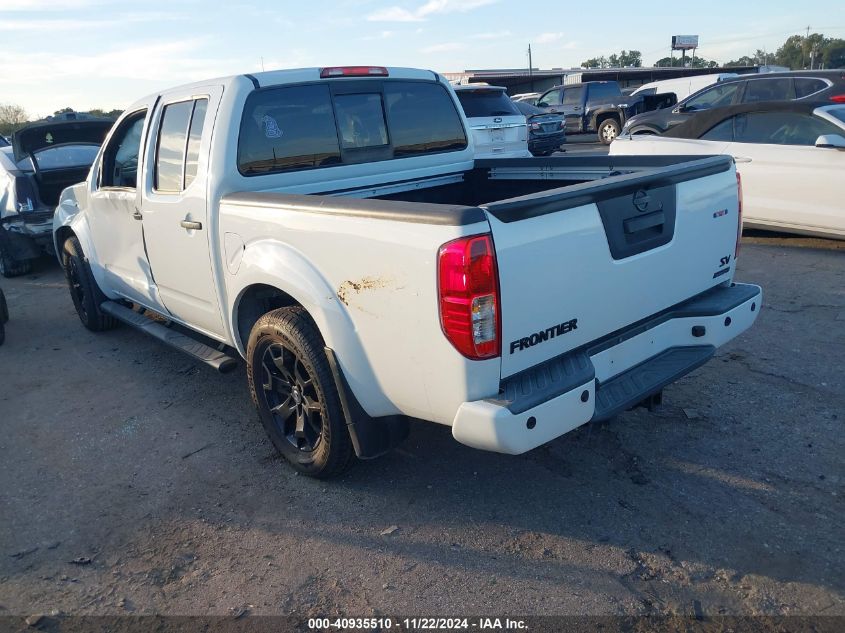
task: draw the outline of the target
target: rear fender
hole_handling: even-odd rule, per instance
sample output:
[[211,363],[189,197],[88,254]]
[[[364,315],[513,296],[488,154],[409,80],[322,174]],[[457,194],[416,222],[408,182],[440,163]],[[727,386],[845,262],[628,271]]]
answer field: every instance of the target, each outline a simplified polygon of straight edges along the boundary
[[290,296],[310,314],[322,335],[325,345],[333,350],[344,375],[355,379],[350,381],[353,392],[369,416],[375,417],[400,413],[379,388],[379,383],[365,353],[350,316],[327,281],[301,253],[284,243],[270,238],[246,244],[239,262],[235,253],[226,253],[224,265],[228,269],[227,296],[231,298],[229,307],[231,339],[241,355],[245,356],[248,341],[242,339],[238,330],[238,307],[246,291],[256,284],[271,286]]

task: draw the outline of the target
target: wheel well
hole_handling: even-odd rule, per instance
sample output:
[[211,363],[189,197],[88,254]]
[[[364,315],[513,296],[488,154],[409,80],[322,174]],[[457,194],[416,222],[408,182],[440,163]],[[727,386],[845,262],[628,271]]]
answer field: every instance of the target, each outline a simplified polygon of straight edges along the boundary
[[55,240],[55,244],[57,251],[57,256],[60,262],[62,261],[61,248],[65,241],[72,237],[76,235],[71,228],[66,226],[62,226],[57,230]]
[[247,288],[241,295],[236,307],[235,314],[237,330],[241,344],[246,348],[252,328],[261,316],[272,310],[284,307],[301,306],[295,299],[286,293],[272,286],[264,284],[256,284]]
[[603,113],[596,116],[596,126],[598,127],[603,122],[608,119],[615,119],[619,124],[619,117],[614,113]]

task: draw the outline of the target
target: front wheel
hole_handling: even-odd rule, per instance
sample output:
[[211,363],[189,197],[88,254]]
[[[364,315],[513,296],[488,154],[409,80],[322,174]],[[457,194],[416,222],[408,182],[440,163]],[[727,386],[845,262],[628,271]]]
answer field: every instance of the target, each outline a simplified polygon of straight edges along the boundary
[[97,285],[87,261],[84,257],[82,249],[78,239],[74,236],[66,239],[62,247],[62,262],[71,296],[75,308],[82,323],[87,329],[97,332],[113,328],[118,324],[113,317],[101,311],[99,306],[107,299]]
[[619,135],[620,129],[619,123],[613,118],[604,119],[599,125],[598,130],[598,135],[599,139],[602,144],[608,145]]
[[275,447],[297,471],[314,478],[328,478],[341,473],[351,461],[352,447],[337,389],[325,352],[323,340],[310,316],[300,306],[278,309],[263,315],[252,329],[247,348],[247,370],[250,391],[261,422]]

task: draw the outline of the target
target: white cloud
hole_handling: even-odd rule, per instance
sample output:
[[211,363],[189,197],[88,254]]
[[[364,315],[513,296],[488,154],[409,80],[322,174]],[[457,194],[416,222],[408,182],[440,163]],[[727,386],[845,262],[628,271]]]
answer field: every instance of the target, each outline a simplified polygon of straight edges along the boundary
[[533,38],[533,42],[540,44],[552,43],[558,41],[564,37],[564,34],[560,32],[547,32],[539,35]]
[[440,14],[446,14],[459,12],[464,13],[493,3],[498,0],[431,0],[413,10],[398,6],[391,6],[376,11],[367,16],[367,20],[372,21],[403,22],[417,22],[425,20],[430,16]]
[[381,40],[390,39],[396,35],[395,31],[388,30],[384,30],[374,35],[367,36],[361,39],[366,41]]
[[429,46],[421,49],[421,52],[426,54],[456,51],[466,49],[466,44],[459,42],[449,42]]
[[470,36],[471,39],[482,40],[491,40],[507,38],[512,35],[511,31],[507,30],[501,30],[503,31],[480,33],[478,33]]
[[60,10],[80,9],[90,7],[99,3],[99,0],[3,0],[0,4],[0,13],[4,12],[23,11],[35,11],[47,9],[53,12]]

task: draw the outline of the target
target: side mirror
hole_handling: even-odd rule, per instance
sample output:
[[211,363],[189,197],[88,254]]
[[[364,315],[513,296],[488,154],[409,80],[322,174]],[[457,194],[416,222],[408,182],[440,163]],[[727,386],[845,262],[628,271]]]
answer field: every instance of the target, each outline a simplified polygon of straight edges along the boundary
[[838,134],[828,134],[826,135],[822,135],[817,138],[815,142],[815,146],[821,148],[845,149],[845,137]]

